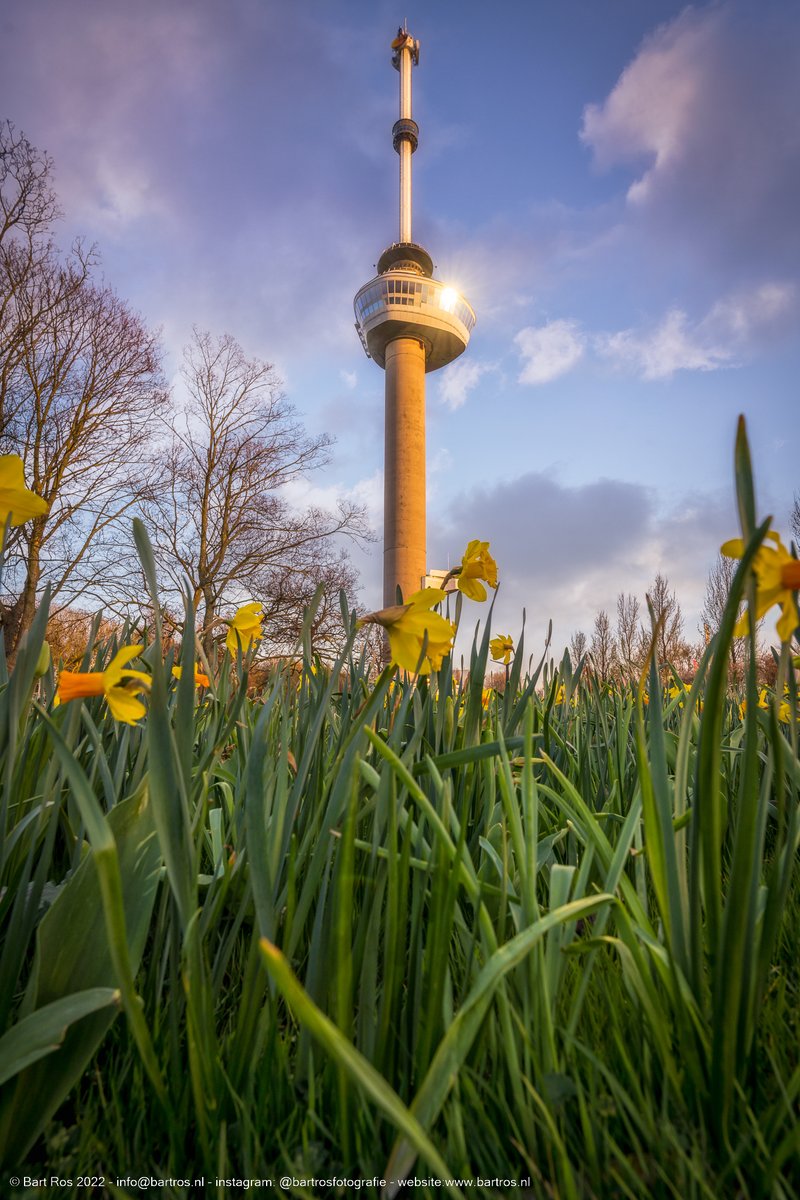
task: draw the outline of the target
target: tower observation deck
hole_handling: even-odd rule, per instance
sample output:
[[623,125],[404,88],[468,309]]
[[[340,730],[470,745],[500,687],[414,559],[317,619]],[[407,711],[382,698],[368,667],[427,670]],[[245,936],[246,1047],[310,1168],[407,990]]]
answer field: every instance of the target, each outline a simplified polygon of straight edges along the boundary
[[392,42],[392,63],[400,75],[400,113],[392,131],[393,145],[399,156],[399,237],[381,255],[377,265],[378,274],[360,289],[354,299],[356,327],[365,351],[385,372],[384,565],[384,604],[394,604],[398,585],[405,597],[422,587],[426,572],[425,374],[449,364],[465,350],[476,319],[471,306],[454,288],[434,278],[431,255],[411,238],[412,197],[411,162],[419,141],[419,129],[411,114],[411,68],[419,63],[419,43],[403,27]]

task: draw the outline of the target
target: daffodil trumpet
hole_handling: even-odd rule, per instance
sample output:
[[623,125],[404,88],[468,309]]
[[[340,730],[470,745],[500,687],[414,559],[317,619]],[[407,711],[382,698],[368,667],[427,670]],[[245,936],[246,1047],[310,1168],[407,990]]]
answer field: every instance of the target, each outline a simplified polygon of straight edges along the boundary
[[[194,672],[194,682],[196,687],[210,687],[210,680],[207,674],[206,674],[199,669],[199,665],[195,665]],[[182,667],[178,665],[172,667],[171,673],[179,681],[182,676]]]
[[104,696],[113,717],[120,722],[133,725],[146,713],[145,707],[137,695],[149,689],[151,681],[147,673],[126,668],[126,664],[141,654],[142,645],[122,646],[104,671],[84,672],[61,671],[57,691],[58,700],[63,703],[76,699]]

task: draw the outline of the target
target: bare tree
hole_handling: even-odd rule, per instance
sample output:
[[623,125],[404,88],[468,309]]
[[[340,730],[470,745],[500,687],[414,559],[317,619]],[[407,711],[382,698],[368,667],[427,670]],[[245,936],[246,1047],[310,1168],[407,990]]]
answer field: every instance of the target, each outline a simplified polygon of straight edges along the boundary
[[37,150],[9,120],[0,121],[0,244],[6,244],[9,237],[17,237],[22,244],[31,247],[48,235],[51,225],[59,214],[56,198],[50,183],[51,161],[48,155]]
[[[0,123],[0,431],[13,416],[15,398],[14,373],[23,357],[26,344],[38,323],[82,286],[94,261],[94,250],[86,251],[79,242],[59,270],[53,269],[59,258],[52,244],[52,226],[60,214],[50,179],[53,164],[48,155],[38,150],[7,120]],[[50,276],[50,287],[43,289],[34,285],[43,272]]]
[[570,640],[570,656],[572,661],[573,667],[576,667],[582,657],[586,653],[587,645],[587,639],[585,633],[581,631],[576,631],[572,636]]
[[617,660],[620,671],[627,680],[639,674],[646,652],[646,641],[640,621],[640,606],[638,598],[630,593],[620,593],[617,598],[616,651]]
[[232,336],[217,338],[197,329],[185,355],[183,375],[189,397],[183,413],[178,416],[164,457],[161,482],[143,508],[163,572],[177,592],[188,582],[201,617],[206,650],[211,654],[220,604],[256,598],[268,603],[272,622],[285,629],[290,611],[296,624],[298,608],[310,599],[320,579],[351,589],[353,580],[340,555],[330,553],[338,537],[363,538],[369,536],[362,508],[342,501],[334,514],[315,507],[297,513],[280,490],[326,463],[329,437],[308,435],[281,391],[280,382],[271,364],[248,358]]
[[47,626],[47,638],[53,662],[70,670],[78,670],[88,648],[107,641],[114,636],[119,636],[122,627],[119,623],[106,617],[99,619],[97,614],[75,608],[61,608],[49,620]]
[[778,670],[778,662],[771,646],[762,646],[757,650],[756,665],[756,678],[759,686],[774,687],[776,683]]
[[26,331],[16,304],[18,294],[40,261],[50,254],[50,228],[58,213],[56,199],[49,180],[52,165],[48,156],[40,152],[7,120],[0,123],[0,429],[5,422],[9,375],[21,352],[21,336]]
[[51,183],[52,162],[8,122],[0,123],[0,453],[17,453],[24,459],[26,482],[51,505],[48,514],[11,533],[4,573],[0,615],[9,660],[13,662],[20,639],[33,618],[38,590],[47,581],[59,599],[75,599],[94,570],[95,548],[141,484],[141,442],[153,413],[164,398],[157,342],[110,289],[91,285],[97,255],[77,243],[66,257],[52,243],[52,225],[60,213]]
[[[717,559],[710,571],[707,580],[703,608],[701,614],[702,622],[700,630],[706,643],[719,630],[735,573],[739,564],[736,560],[718,554]],[[730,675],[732,682],[741,683],[746,665],[748,639],[734,637],[731,641],[729,653]],[[738,611],[743,612],[743,603]]]
[[674,591],[670,591],[669,582],[666,576],[658,573],[650,590],[648,596],[656,622],[660,622],[656,646],[659,663],[662,667],[673,666],[682,674],[686,673],[693,658],[692,650],[685,641],[683,633],[683,619],[680,605]]
[[596,615],[589,650],[593,665],[595,675],[601,684],[607,682],[613,677],[616,665],[615,646],[610,620],[606,611],[602,610]]
[[9,567],[2,582],[10,590],[0,611],[8,656],[12,661],[21,637],[33,619],[38,589],[49,582],[53,596],[76,599],[95,579],[103,558],[93,552],[147,483],[147,445],[154,418],[167,402],[157,338],[111,289],[95,287],[82,273],[48,255],[26,281],[15,300],[24,330],[20,338],[21,355],[9,373],[6,386],[9,399],[0,436],[2,453],[16,452],[23,459],[27,484],[49,504],[49,513],[15,530],[9,546]]
[[[295,547],[286,556],[286,561],[274,560],[255,576],[254,590],[257,595],[268,598],[267,630],[270,641],[287,650],[296,644],[299,639],[307,607],[318,586],[322,589],[309,626],[313,648],[324,659],[334,659],[340,648],[343,629],[340,596],[344,590],[350,608],[359,589],[357,572],[344,551],[332,538]],[[310,509],[309,522],[325,520],[326,516]]]

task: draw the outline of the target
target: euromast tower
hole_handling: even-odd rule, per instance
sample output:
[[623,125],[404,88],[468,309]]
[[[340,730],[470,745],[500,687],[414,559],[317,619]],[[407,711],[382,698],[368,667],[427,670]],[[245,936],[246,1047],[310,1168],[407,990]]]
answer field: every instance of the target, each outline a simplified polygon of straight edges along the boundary
[[475,313],[463,296],[433,276],[433,261],[428,251],[412,240],[412,156],[418,147],[419,129],[412,117],[412,67],[419,63],[419,43],[403,28],[392,42],[392,65],[399,71],[400,94],[399,117],[392,129],[393,146],[399,156],[399,238],[380,255],[376,276],[360,289],[354,299],[356,326],[366,353],[385,371],[384,549],[383,600],[386,607],[395,603],[398,584],[405,597],[423,587],[427,573],[426,527],[425,375],[452,362],[465,350],[475,323]]

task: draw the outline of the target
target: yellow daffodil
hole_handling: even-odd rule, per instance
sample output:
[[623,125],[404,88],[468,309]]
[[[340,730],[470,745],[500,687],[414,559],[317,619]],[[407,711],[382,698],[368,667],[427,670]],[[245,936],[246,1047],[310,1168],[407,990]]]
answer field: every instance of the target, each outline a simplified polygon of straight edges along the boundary
[[791,719],[791,709],[789,703],[786,701],[781,701],[779,708],[778,717],[779,722],[786,723],[790,723]]
[[562,683],[558,688],[555,700],[555,704],[562,704],[565,699],[565,687]]
[[62,702],[95,696],[104,696],[114,719],[129,724],[135,724],[145,713],[145,708],[136,695],[150,687],[150,676],[144,672],[126,669],[125,665],[140,654],[143,647],[136,645],[121,648],[104,671],[96,672],[81,672],[61,671],[58,684],[58,698]]
[[[406,603],[389,607],[367,615],[358,621],[358,628],[368,623],[378,624],[385,628],[389,639],[392,663],[409,672],[419,670],[419,674],[426,674],[432,670],[438,670],[444,657],[451,650],[456,631],[456,625],[431,609],[443,601],[446,593],[442,589],[426,588],[411,595]],[[418,668],[423,642],[427,634],[426,657]]]
[[489,644],[492,657],[494,661],[501,662],[507,665],[514,651],[514,646],[512,638],[508,635],[500,635],[490,640]]
[[263,635],[261,626],[264,618],[262,602],[252,602],[239,607],[234,617],[229,623],[229,629],[226,639],[226,645],[232,656],[236,655],[237,650],[241,645],[241,651],[244,655],[253,643],[261,639]]
[[489,543],[473,540],[469,543],[463,556],[461,568],[456,568],[457,586],[468,598],[478,601],[486,601],[487,593],[482,581],[486,582],[492,588],[497,588],[497,569],[496,562],[489,553]]
[[488,710],[493,696],[494,696],[494,689],[490,687],[482,688],[482,706],[484,710]]
[[[309,674],[314,677],[330,678],[330,668],[324,663],[311,662],[309,665]],[[296,686],[298,691],[302,689],[304,674],[303,676],[304,666],[302,660],[294,665],[294,671],[297,675],[297,682]]]
[[[761,687],[757,703],[757,707],[764,710],[769,709],[769,702],[767,689]],[[747,710],[747,703],[745,698],[739,703],[739,717],[743,721]]]
[[[194,675],[194,682],[196,687],[210,687],[210,682],[209,677],[204,673],[199,670],[198,666],[195,666]],[[180,679],[182,675],[182,666],[172,666],[172,674],[176,679]]]
[[[794,594],[800,587],[800,562],[792,556],[775,531],[769,530],[753,561],[753,570],[756,577],[756,620],[760,620],[775,603],[781,606],[782,614],[777,623],[777,631],[782,643],[789,640],[798,624],[798,612]],[[720,552],[727,557],[741,558],[745,548],[742,538],[735,538],[723,544]],[[749,630],[749,615],[746,611],[736,625],[734,632],[736,637],[746,636]]]
[[25,487],[22,460],[17,454],[0,456],[0,529],[9,517],[11,526],[16,527],[36,517],[46,515],[49,507],[45,501]]

